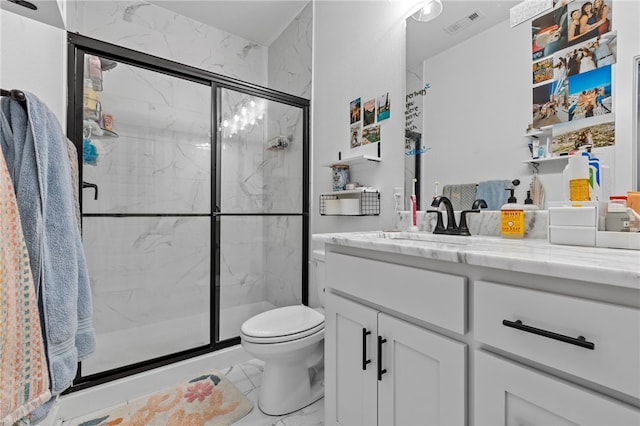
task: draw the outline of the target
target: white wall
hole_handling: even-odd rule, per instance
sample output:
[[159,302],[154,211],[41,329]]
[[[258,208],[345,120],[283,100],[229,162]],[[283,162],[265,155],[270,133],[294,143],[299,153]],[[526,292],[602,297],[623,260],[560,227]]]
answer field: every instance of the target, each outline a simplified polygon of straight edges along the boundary
[[0,87],[6,90],[15,89],[27,91],[37,95],[57,117],[63,129],[66,130],[66,67],[66,33],[61,29],[26,18],[11,12],[0,9]]
[[[403,187],[404,153],[405,48],[405,19],[406,5],[384,1],[317,1],[314,10],[314,46],[312,109],[312,141],[313,145],[312,170],[312,233],[382,229],[388,229],[392,224],[393,202],[393,187]],[[340,216],[320,216],[318,210],[319,195],[331,191],[332,185],[331,168],[322,166],[338,159],[338,151],[345,158],[360,152],[349,148],[349,103],[359,97],[364,101],[389,92],[391,107],[391,118],[381,122],[381,163],[361,166],[352,166],[351,179],[366,185],[381,188],[381,216],[352,217]],[[375,144],[367,146],[366,154],[377,155],[377,148]]]
[[[424,142],[431,148],[424,157],[423,196],[432,195],[436,180],[442,185],[470,183],[491,179],[521,179],[521,184],[515,194],[521,202],[529,185],[533,171],[532,167],[521,162],[530,156],[524,135],[527,124],[531,122],[532,90],[530,45],[531,41],[531,24],[527,22],[513,28],[505,21],[480,34],[425,61],[424,66],[424,82],[430,85],[424,98]],[[633,143],[638,144],[632,138],[633,110],[633,57],[640,54],[640,31],[637,25],[640,14],[640,2],[633,0],[616,0],[612,9],[614,30],[618,31],[617,63],[613,67],[614,108],[616,123],[616,149],[606,149],[599,154],[613,170],[613,192],[623,194],[632,189]],[[539,176],[544,186],[548,200],[562,200],[561,175],[565,162],[541,164]]]

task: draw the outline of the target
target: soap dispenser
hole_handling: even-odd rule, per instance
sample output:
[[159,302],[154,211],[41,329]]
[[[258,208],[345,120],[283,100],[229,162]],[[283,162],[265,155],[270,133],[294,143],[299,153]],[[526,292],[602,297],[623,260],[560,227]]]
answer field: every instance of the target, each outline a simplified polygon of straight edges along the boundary
[[525,199],[523,208],[525,211],[528,210],[538,210],[539,208],[538,206],[533,203],[533,199],[531,197],[531,191],[527,189],[527,198]]
[[514,188],[504,189],[511,192],[506,204],[501,207],[501,236],[505,238],[513,238],[511,239],[522,238],[524,235],[524,211],[523,206],[517,203],[517,199],[514,195]]

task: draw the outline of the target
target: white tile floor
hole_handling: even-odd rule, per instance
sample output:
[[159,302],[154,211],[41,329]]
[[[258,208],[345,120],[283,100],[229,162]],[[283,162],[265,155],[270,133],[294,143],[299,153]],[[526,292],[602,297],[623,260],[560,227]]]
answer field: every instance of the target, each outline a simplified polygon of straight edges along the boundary
[[258,407],[257,400],[263,372],[263,363],[258,360],[251,360],[220,371],[241,391],[254,403],[254,408],[248,415],[238,421],[233,425],[246,426],[310,426],[314,425],[322,426],[324,423],[324,398],[297,412],[282,416],[269,416],[261,412]]

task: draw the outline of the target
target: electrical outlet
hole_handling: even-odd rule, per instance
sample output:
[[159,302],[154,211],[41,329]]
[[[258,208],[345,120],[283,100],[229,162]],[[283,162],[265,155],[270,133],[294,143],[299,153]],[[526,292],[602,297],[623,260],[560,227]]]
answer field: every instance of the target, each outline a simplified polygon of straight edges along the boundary
[[404,189],[401,187],[394,187],[393,191],[395,192],[393,193],[394,199],[394,209],[395,211],[399,211],[404,209]]

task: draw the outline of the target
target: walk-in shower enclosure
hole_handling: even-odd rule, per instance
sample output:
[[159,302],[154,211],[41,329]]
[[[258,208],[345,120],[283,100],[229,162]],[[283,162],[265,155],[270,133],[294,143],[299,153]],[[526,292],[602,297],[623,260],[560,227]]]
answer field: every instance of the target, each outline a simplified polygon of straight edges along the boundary
[[82,234],[91,283],[97,339],[96,353],[81,363],[73,389],[79,389],[239,343],[240,324],[252,315],[276,307],[308,302],[307,289],[309,182],[309,100],[70,33],[69,46],[68,135],[78,149]]

